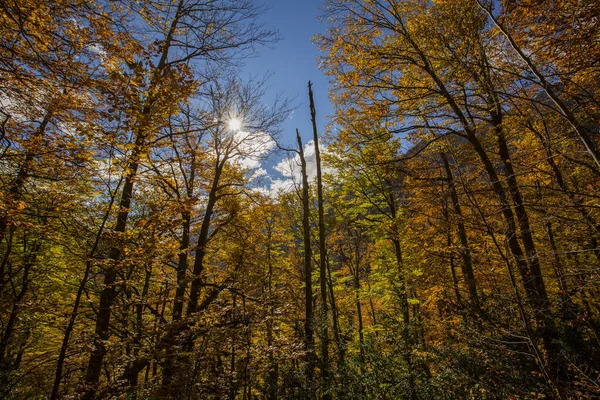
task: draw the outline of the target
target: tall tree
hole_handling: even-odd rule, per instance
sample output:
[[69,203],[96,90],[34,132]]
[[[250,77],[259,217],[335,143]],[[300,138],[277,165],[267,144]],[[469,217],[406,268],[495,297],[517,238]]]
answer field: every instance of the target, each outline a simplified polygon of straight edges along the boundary
[[307,171],[307,165],[302,142],[299,132],[296,129],[296,134],[298,146],[298,153],[300,162],[302,182],[301,196],[302,206],[302,223],[304,250],[304,266],[303,271],[305,291],[305,318],[304,327],[306,359],[306,364],[305,368],[307,381],[306,384],[306,398],[315,398],[316,394],[316,386],[314,380],[315,357],[314,344],[314,321],[313,304],[312,281],[312,253],[310,228],[309,185]]
[[308,83],[310,109],[316,160],[317,194],[319,236],[319,269],[321,302],[320,319],[321,351],[321,370],[323,385],[323,399],[331,399],[329,377],[329,351],[328,322],[327,269],[328,259],[327,254],[323,198],[323,185],[322,178],[321,159],[319,145],[319,138],[316,121],[316,112],[313,95],[311,82]]

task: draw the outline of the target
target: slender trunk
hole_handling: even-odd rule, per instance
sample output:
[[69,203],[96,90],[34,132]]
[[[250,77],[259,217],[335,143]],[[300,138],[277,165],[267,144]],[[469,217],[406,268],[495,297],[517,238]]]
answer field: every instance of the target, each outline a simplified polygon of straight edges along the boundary
[[[161,326],[165,320],[164,318],[166,306],[168,301],[169,295],[169,291],[168,282],[164,282],[164,297],[162,301],[162,305],[159,317],[155,320],[156,324],[155,335],[155,343],[159,344],[161,332]],[[156,377],[158,364],[154,359],[152,365],[152,378]],[[159,293],[159,298],[161,297]],[[157,306],[158,309],[158,303]]]
[[[360,369],[361,375],[365,376],[366,370],[365,346],[364,337],[363,318],[362,313],[362,309],[360,297],[360,292],[361,288],[360,281],[360,257],[358,248],[355,253],[356,264],[354,270],[354,280],[355,298],[355,302],[357,314],[358,323],[359,343],[359,353]],[[363,388],[364,391],[364,385]]]
[[20,343],[15,359],[13,363],[14,370],[19,370],[26,347],[30,337],[32,329],[28,326],[23,333],[23,337],[20,341]]
[[186,288],[186,274],[188,266],[188,250],[190,242],[190,224],[191,216],[189,211],[182,212],[182,233],[179,250],[177,274],[176,281],[176,289],[172,317],[172,321],[178,321],[181,319],[183,312],[183,308],[184,296]]
[[205,212],[200,231],[197,244],[195,250],[195,257],[193,269],[193,276],[191,284],[190,295],[186,315],[190,316],[198,311],[198,303],[200,296],[200,291],[202,284],[202,276],[204,272],[204,259],[206,255],[206,247],[210,238],[209,234],[214,208],[217,202],[218,196],[220,178],[227,159],[226,157],[221,158],[219,156],[215,162],[215,173],[209,194]]
[[[450,252],[450,267],[453,284],[453,287],[458,307],[462,310],[463,306],[462,296],[461,296],[457,277],[456,272],[454,252]],[[447,207],[446,201],[444,201],[442,207],[443,205],[443,210],[446,226],[447,245],[450,250],[453,245],[450,226],[450,222]]]
[[[398,237],[398,233],[395,228],[391,234],[391,239],[394,249],[398,273],[398,284],[397,289],[403,321],[402,338],[403,336],[403,355],[407,366],[409,391],[409,399],[414,400],[417,398],[414,374],[413,359],[412,360],[413,342],[411,336],[411,328],[410,309],[408,301],[408,294],[402,254],[401,245]],[[394,193],[389,193],[389,202],[392,221],[395,223],[397,218],[397,206],[394,197]]]
[[246,301],[245,297],[242,297],[243,309],[244,333],[246,333],[246,340],[245,344],[246,348],[246,353],[244,362],[243,373],[243,381],[242,392],[243,400],[251,400],[251,376],[249,366],[251,362],[252,333],[249,322],[248,314],[248,310],[246,305]]
[[407,366],[409,391],[409,400],[415,400],[417,397],[416,392],[412,354],[412,343],[410,323],[410,310],[409,306],[403,267],[402,254],[399,240],[394,238],[392,241],[396,258],[399,280],[398,288],[397,289],[400,302],[400,306],[403,319],[403,324],[402,335],[404,343],[403,344],[403,355]]
[[[174,373],[175,350],[173,351],[177,335],[182,328],[181,320],[183,316],[184,298],[188,282],[187,277],[190,240],[191,218],[192,218],[190,202],[193,196],[196,168],[195,163],[196,155],[194,151],[191,156],[190,163],[191,167],[188,178],[185,181],[186,187],[185,200],[182,201],[177,191],[177,197],[182,208],[182,232],[180,241],[177,270],[175,296],[173,302],[172,323],[167,330],[164,340],[167,352],[163,367],[163,381],[166,386],[171,385],[171,379]],[[181,157],[177,151],[176,152],[181,163]],[[173,144],[175,150],[178,148]]]
[[[168,296],[169,291],[168,290],[167,281],[160,288],[156,305],[156,310],[160,310],[155,317],[153,327],[153,340],[155,345],[159,342],[160,338],[160,327],[164,318],[164,314],[166,307]],[[152,377],[155,378],[157,371],[157,363],[152,359],[146,367],[145,382],[147,382],[150,374],[150,370],[152,367]]]
[[[90,400],[94,398],[96,390],[100,377],[103,359],[107,351],[105,344],[110,336],[109,329],[110,324],[111,310],[114,300],[116,291],[115,286],[118,268],[118,264],[121,258],[121,242],[114,243],[109,252],[110,264],[106,270],[104,277],[103,288],[101,291],[95,330],[94,346],[89,359],[85,379],[86,387],[83,389],[84,393],[82,397],[83,400]],[[138,167],[138,162],[142,149],[143,138],[140,134],[136,141],[136,146],[132,160],[128,167],[128,172],[126,176],[119,204],[119,210],[115,226],[114,231],[120,234],[125,233],[133,194],[134,183]]]
[[231,355],[229,371],[229,400],[235,400],[236,395],[238,383],[236,377],[236,332],[235,328],[237,327],[236,302],[236,297],[234,293],[233,297],[233,301],[231,317],[233,329],[231,333],[230,351]]
[[312,256],[310,230],[309,187],[302,141],[298,130],[296,130],[297,138],[299,149],[298,153],[301,161],[303,218],[302,220],[304,244],[304,263],[305,297],[305,322],[304,327],[305,337],[306,363],[305,369],[307,384],[306,398],[311,400],[316,398],[316,390],[314,380],[315,354],[314,353],[314,322],[312,290],[312,266],[311,268]]
[[446,175],[448,182],[450,195],[454,212],[456,216],[456,225],[458,230],[459,238],[461,244],[462,270],[469,294],[472,311],[478,312],[480,308],[480,302],[477,292],[476,283],[474,275],[472,257],[469,243],[463,219],[463,215],[450,165],[446,154],[442,153],[441,155]]
[[78,289],[73,307],[66,330],[65,331],[58,358],[54,382],[50,397],[50,400],[57,400],[59,397],[59,392],[63,369],[66,358],[66,354],[71,335],[74,329],[75,320],[77,316],[83,293],[89,274],[91,267],[91,262],[86,260],[86,266],[83,277],[79,286]]
[[329,376],[329,353],[328,320],[327,287],[327,273],[326,269],[327,257],[324,216],[322,175],[318,133],[316,123],[316,112],[314,102],[311,81],[308,82],[310,110],[315,151],[317,175],[317,191],[318,213],[319,239],[319,267],[321,302],[320,318],[321,346],[321,352],[322,358],[321,367],[323,400],[331,400]]
[[182,235],[180,243],[178,261],[175,295],[172,316],[172,323],[166,332],[164,340],[167,350],[163,368],[163,385],[170,386],[172,382],[172,377],[175,372],[174,367],[176,353],[174,350],[177,335],[182,327],[178,322],[181,321],[182,316],[185,291],[187,286],[186,275],[188,267],[188,250],[190,242],[190,221],[191,217],[190,212],[186,211],[181,214],[183,219],[182,226]]
[[[146,266],[146,272],[143,289],[141,295],[136,304],[135,324],[136,332],[133,342],[133,359],[137,361],[141,347],[143,332],[143,312],[148,294],[152,275],[152,264]],[[130,374],[127,378],[130,390],[132,391],[129,397],[131,400],[135,400],[137,397],[138,381],[139,370],[134,373]]]
[[[360,262],[357,254],[357,264],[355,268],[354,276],[355,301],[358,323],[359,345],[359,368],[361,376],[366,376],[366,363],[365,348],[364,329],[363,322],[362,307],[360,297],[360,292],[361,288],[360,281],[359,268]],[[361,383],[360,386],[361,395],[364,397],[366,396],[366,392],[367,386]]]
[[333,284],[329,259],[327,259],[326,264],[327,271],[328,277],[329,299],[331,305],[332,317],[333,332],[336,343],[338,350],[339,364],[339,368],[344,375],[345,367],[345,345],[341,336],[341,330],[339,324],[339,314],[335,299]]
[[539,259],[531,230],[528,214],[524,206],[524,201],[517,180],[507,143],[504,133],[502,112],[499,104],[491,114],[491,124],[493,125],[498,141],[499,153],[503,166],[508,185],[509,192],[514,206],[515,213],[519,226],[520,234],[531,274],[530,278],[533,282],[538,296],[543,302],[542,306],[547,308],[547,294],[540,267]]
[[[377,321],[375,309],[373,299],[371,295],[369,295],[369,303],[371,314],[372,324],[373,326],[377,325]],[[372,293],[372,289],[367,275],[366,279],[367,287],[369,293]],[[378,333],[376,330],[375,334],[377,337]]]

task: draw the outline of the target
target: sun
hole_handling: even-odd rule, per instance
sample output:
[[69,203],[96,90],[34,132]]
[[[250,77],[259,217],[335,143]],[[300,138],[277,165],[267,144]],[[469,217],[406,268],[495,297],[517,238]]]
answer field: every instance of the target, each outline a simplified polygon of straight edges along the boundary
[[241,122],[239,119],[234,118],[230,120],[228,124],[230,130],[235,131],[240,131],[242,123]]

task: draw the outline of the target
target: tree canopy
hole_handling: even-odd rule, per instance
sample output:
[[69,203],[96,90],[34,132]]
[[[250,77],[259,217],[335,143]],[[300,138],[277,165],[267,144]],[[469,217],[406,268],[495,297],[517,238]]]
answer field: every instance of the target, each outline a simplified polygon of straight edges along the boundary
[[[268,78],[243,77],[243,61],[279,38],[262,17],[267,9],[250,0],[55,0],[0,1],[0,399],[543,399],[579,399],[600,397],[600,4],[591,0],[326,0],[322,15],[323,31],[312,38],[321,55],[317,63],[332,83],[329,98],[335,110],[327,126],[318,126],[314,93],[327,90],[308,82],[305,99],[311,140],[303,144],[301,132],[285,132],[282,128],[294,109],[292,100],[267,98]],[[262,163],[284,156],[277,169],[289,179],[285,185],[264,187]]]

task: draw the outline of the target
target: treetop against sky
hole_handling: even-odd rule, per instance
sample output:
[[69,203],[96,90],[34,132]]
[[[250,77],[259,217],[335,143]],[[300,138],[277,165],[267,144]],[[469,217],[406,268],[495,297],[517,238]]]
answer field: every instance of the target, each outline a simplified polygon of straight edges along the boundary
[[[280,94],[289,97],[296,106],[282,126],[280,140],[283,147],[292,147],[295,142],[295,130],[299,130],[304,142],[308,143],[312,136],[307,94],[307,84],[309,80],[313,82],[317,109],[318,126],[323,132],[328,121],[326,117],[334,112],[328,98],[330,86],[328,78],[318,67],[317,59],[319,55],[317,47],[312,41],[314,36],[325,31],[326,25],[319,20],[326,5],[322,0],[290,1],[269,0],[264,3],[268,10],[260,17],[264,22],[278,31],[279,40],[271,46],[259,49],[259,56],[244,61],[243,73],[247,76],[269,74],[266,102],[273,101]],[[263,163],[262,167],[273,180],[272,185],[267,178],[262,184],[276,191],[290,186],[289,176],[281,176],[282,171],[287,167],[288,161],[277,161],[281,156],[271,157]],[[307,162],[314,167],[314,158]],[[293,176],[300,177],[296,171]]]

